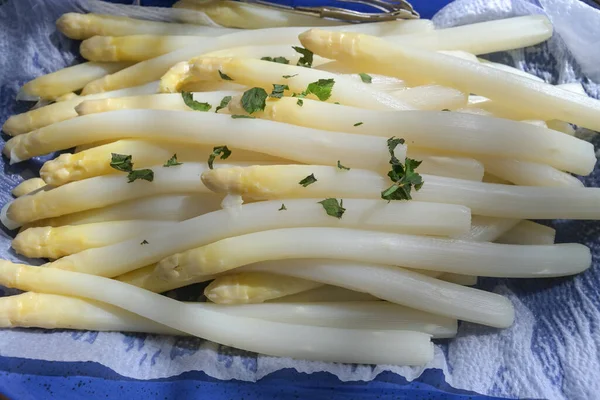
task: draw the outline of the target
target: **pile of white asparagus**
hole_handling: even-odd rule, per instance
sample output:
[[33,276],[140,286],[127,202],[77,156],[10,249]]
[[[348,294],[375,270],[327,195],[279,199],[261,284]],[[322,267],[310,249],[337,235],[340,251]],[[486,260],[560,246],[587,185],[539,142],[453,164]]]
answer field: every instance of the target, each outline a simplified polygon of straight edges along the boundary
[[[3,149],[12,164],[57,151],[76,148],[44,164],[39,177],[22,182],[13,192],[17,198],[2,209],[1,220],[10,229],[21,228],[11,245],[20,255],[51,259],[42,268],[0,261],[0,284],[27,292],[0,299],[1,327],[63,328],[193,335],[242,349],[277,356],[340,362],[423,365],[433,358],[432,339],[456,336],[458,320],[507,329],[514,321],[514,308],[506,297],[474,288],[478,277],[545,278],[578,274],[591,266],[590,249],[580,244],[554,244],[555,230],[528,219],[600,219],[600,188],[586,188],[571,174],[588,175],[597,162],[593,145],[574,136],[573,125],[600,130],[600,102],[587,97],[579,84],[552,86],[522,71],[483,60],[478,55],[538,44],[552,36],[552,26],[544,16],[529,16],[436,30],[427,19],[351,25],[299,16],[305,26],[245,30],[148,21],[89,14],[66,14],[56,22],[60,32],[81,41],[81,54],[90,61],[34,79],[23,87],[18,99],[44,99],[52,103],[9,118],[2,129],[11,137]],[[209,280],[205,303],[183,303],[158,293]],[[268,22],[241,17],[233,4],[228,10],[249,29]],[[185,0],[179,6],[200,7],[193,0]]]

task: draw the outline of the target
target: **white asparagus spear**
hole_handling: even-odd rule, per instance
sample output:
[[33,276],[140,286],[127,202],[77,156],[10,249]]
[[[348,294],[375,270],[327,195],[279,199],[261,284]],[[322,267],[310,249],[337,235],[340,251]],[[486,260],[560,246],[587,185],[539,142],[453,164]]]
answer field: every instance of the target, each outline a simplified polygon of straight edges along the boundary
[[129,182],[126,173],[94,177],[31,195],[18,198],[9,204],[3,220],[6,226],[13,224],[19,226],[25,223],[42,219],[103,207],[124,201],[162,194],[182,194],[207,193],[208,191],[198,177],[208,166],[204,163],[185,163],[179,166],[164,168],[162,164],[151,168],[154,175],[153,182],[142,179]]
[[495,240],[497,243],[529,245],[544,245],[553,244],[555,240],[556,232],[553,228],[530,221],[524,220]]
[[132,65],[132,62],[102,63],[88,62],[65,68],[52,73],[41,76],[25,84],[21,89],[17,96],[17,100],[46,99],[53,99],[67,93],[81,89],[90,82],[116,72],[124,69]]
[[25,180],[16,186],[12,191],[13,196],[17,197],[21,197],[31,193],[46,186],[46,182],[40,178],[32,178]]
[[484,166],[486,171],[496,176],[509,181],[517,185],[526,186],[565,187],[576,187],[580,188],[584,186],[580,180],[569,174],[545,164],[536,163],[513,159],[489,158],[481,160]]
[[[267,304],[224,306],[207,303],[185,303],[192,307],[220,312],[228,315],[262,319],[270,321],[305,325],[352,329],[414,330],[430,334],[435,338],[446,338],[455,336],[457,329],[456,320],[427,313],[385,302],[358,301],[349,303],[339,302],[304,304]],[[106,303],[66,296],[29,292],[0,298],[0,328],[33,327],[52,329],[70,329],[104,331],[138,332],[173,335],[186,335],[186,334]]]
[[460,240],[480,242],[490,242],[494,241],[517,225],[520,221],[517,219],[486,217],[476,215],[472,217],[471,229],[466,233],[456,236],[455,238]]
[[441,280],[452,283],[465,286],[473,286],[477,284],[478,277],[473,275],[458,274],[452,273],[444,273],[438,278]]
[[468,102],[468,95],[455,89],[438,85],[426,85],[393,92],[392,95],[397,99],[407,104],[415,109],[422,110],[431,110],[435,111],[460,109],[466,106]]
[[468,93],[474,93],[502,103],[514,109],[528,110],[539,119],[561,119],[591,129],[600,130],[600,120],[597,116],[600,111],[600,101],[507,72],[498,70],[479,63],[475,63],[438,53],[407,46],[397,46],[378,38],[351,33],[342,34],[313,29],[300,35],[300,40],[304,46],[321,56],[354,63],[374,72],[386,74],[408,80],[424,81],[434,81],[439,84],[451,86]]
[[4,262],[0,266],[0,283],[6,286],[38,292],[79,297],[108,303],[183,332],[243,349],[271,355],[325,361],[394,364],[424,364],[433,358],[433,346],[429,341],[430,336],[423,333],[407,331],[393,331],[351,330],[286,324],[243,317],[235,317],[214,311],[202,310],[168,298],[115,280],[56,269],[32,267]]
[[470,216],[468,209],[451,205],[435,204],[426,204],[415,202],[391,202],[367,200],[347,200],[343,204],[347,209],[342,219],[330,217],[318,202],[321,198],[307,200],[283,200],[287,210],[279,211],[283,201],[258,202],[244,205],[238,210],[221,210],[181,222],[175,229],[149,233],[144,238],[153,245],[139,246],[139,241],[135,239],[98,249],[92,249],[73,255],[65,257],[53,263],[52,267],[79,270],[109,276],[116,276],[159,261],[169,255],[229,237],[264,230],[287,227],[314,226],[333,227],[337,226],[360,227],[382,231],[407,232],[426,235],[430,234],[440,236],[457,234],[469,230]]
[[124,96],[134,96],[148,94],[157,92],[159,82],[152,82],[141,86],[123,89],[109,92],[105,92],[87,96],[75,96],[68,100],[58,102],[20,114],[9,117],[2,128],[4,132],[12,136],[28,132],[62,121],[77,117],[78,115],[75,109],[77,105],[86,100],[113,98],[118,98]]
[[[155,140],[166,139],[174,142],[200,144],[217,146],[224,145],[244,150],[255,151],[300,162],[330,165],[336,165],[337,160],[344,160],[351,166],[379,170],[386,167],[389,155],[385,139],[364,135],[352,135],[345,133],[329,132],[294,126],[258,119],[235,119],[228,115],[222,115],[209,112],[191,112],[164,110],[120,110],[97,114],[92,114],[59,123],[22,135],[14,137],[5,144],[4,154],[9,155],[13,163],[58,150],[107,139],[140,138]],[[404,159],[406,147],[401,145],[394,150],[398,159]]]
[[218,36],[239,31],[235,29],[210,27],[188,24],[184,24],[143,20],[126,17],[109,15],[93,14],[68,13],[61,16],[56,23],[58,30],[69,38],[79,40],[86,39],[98,35],[103,35],[122,36],[140,34],[169,35],[212,36]]
[[[131,155],[137,169],[143,168],[163,163],[176,154],[178,162],[205,162],[213,151],[213,147],[201,145],[192,145],[185,143],[174,143],[166,141],[152,141],[136,139],[125,139],[84,150],[76,154],[65,153],[53,160],[47,161],[40,170],[41,177],[48,183],[55,187],[71,182],[108,174],[116,174],[120,172],[110,166],[111,153]],[[232,154],[227,160],[232,163],[240,161],[260,164],[265,163],[272,163],[287,164],[286,160],[258,153],[231,148]],[[434,155],[431,159],[437,159]]]
[[336,286],[326,285],[325,284],[317,288],[296,294],[282,297],[268,302],[285,303],[289,303],[338,302],[364,302],[379,301],[380,299],[367,293],[360,292]]
[[[178,283],[170,282],[157,278],[153,273],[156,264],[151,264],[149,265],[115,277],[114,279],[148,290],[155,293],[161,293],[182,287],[182,285]],[[192,282],[187,283],[190,284],[210,281],[216,278],[216,276],[208,276],[208,275],[199,278]]]
[[[460,204],[470,208],[473,214],[492,217],[523,219],[600,219],[600,188],[550,187],[526,187],[486,183],[421,174],[425,185],[420,190],[411,194],[415,200]],[[312,197],[319,198],[380,198],[381,192],[390,187],[392,183],[388,178],[371,171],[353,169],[340,176],[334,167],[310,165],[283,165],[279,166],[256,166],[208,171],[202,175],[202,180],[209,189],[218,193],[237,194],[257,199],[298,198]],[[310,174],[314,174],[318,181],[306,187],[297,187],[296,182]]]
[[130,219],[152,221],[169,221],[178,222],[220,209],[222,197],[212,194],[180,195],[170,195],[152,196],[123,202],[102,208],[89,210],[37,221],[28,226],[39,227],[47,226],[56,227],[67,225],[81,225],[101,222],[120,221]]
[[[594,148],[591,143],[562,134],[558,132],[524,123],[497,118],[451,112],[417,111],[408,111],[400,112],[367,110],[305,99],[302,107],[298,107],[294,98],[285,97],[278,100],[268,100],[264,111],[253,114],[261,118],[319,129],[389,137],[393,136],[404,138],[408,144],[426,149],[439,149],[446,153],[477,154],[518,159],[547,164],[559,169],[572,171],[581,174],[591,173],[596,162]],[[240,104],[232,99],[229,105],[231,113],[241,113]],[[355,120],[364,123],[358,126],[353,126]]]
[[[375,90],[367,84],[347,77],[327,72],[299,66],[283,64],[248,58],[236,58],[201,56],[192,59],[188,62],[175,65],[161,79],[160,91],[167,93],[180,91],[182,84],[200,80],[210,80],[215,81],[222,80],[223,73],[235,82],[251,87],[261,87],[270,92],[275,84],[288,85],[289,91],[299,93],[307,90],[308,85],[319,80],[334,79],[329,98],[323,99],[331,103],[337,102],[344,104],[373,109],[388,109],[405,110],[411,108],[391,95]],[[308,95],[316,99],[315,94]]]
[[308,280],[286,277],[268,273],[256,272],[254,273],[246,273],[236,274],[219,277],[205,288],[204,294],[211,302],[219,304],[254,304],[281,297],[298,293],[318,287],[323,285],[320,283]]
[[74,226],[50,227],[33,227],[20,232],[11,243],[12,248],[19,254],[32,258],[45,258],[56,259],[91,248],[98,248],[123,241],[150,231],[172,228],[177,222],[170,221],[125,220],[93,223]]
[[319,258],[352,260],[358,262],[398,265],[410,268],[494,277],[539,277],[572,275],[587,269],[591,264],[591,255],[588,248],[580,244],[564,244],[548,246],[522,246],[472,242],[343,228],[285,228],[247,234],[229,238],[167,257],[158,263],[155,273],[164,280],[185,282],[197,276],[218,274],[252,263],[275,260]]
[[371,294],[387,301],[444,316],[501,328],[509,327],[514,321],[514,310],[510,301],[502,296],[480,290],[449,283],[398,267],[333,260],[289,260],[284,263],[280,262],[267,262],[245,267],[242,270],[271,272],[294,277],[313,280]]
[[[298,45],[298,35],[305,31],[306,27],[287,27],[285,28],[273,28],[239,32],[222,36],[217,38],[198,39],[198,44],[188,47],[148,60],[139,63],[116,74],[110,75],[90,83],[83,90],[83,95],[100,92],[119,89],[139,85],[159,79],[175,64],[186,61],[194,57],[219,50],[242,46],[265,45]],[[376,36],[401,34],[404,30],[402,21],[391,21],[393,22],[346,25],[328,28],[333,30],[348,31],[357,31],[372,34]]]

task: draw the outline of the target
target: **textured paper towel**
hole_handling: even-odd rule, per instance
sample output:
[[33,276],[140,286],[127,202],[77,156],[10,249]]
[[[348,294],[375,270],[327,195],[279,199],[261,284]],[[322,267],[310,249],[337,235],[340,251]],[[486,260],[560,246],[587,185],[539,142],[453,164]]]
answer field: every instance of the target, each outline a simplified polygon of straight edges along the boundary
[[[559,240],[584,243],[592,248],[595,264],[592,269],[575,278],[547,280],[485,280],[479,285],[509,297],[516,307],[516,322],[510,329],[499,330],[461,323],[457,339],[436,345],[435,360],[427,367],[443,369],[448,383],[456,387],[496,396],[559,399],[595,399],[600,391],[600,302],[598,258],[600,247],[597,239],[600,229],[599,223],[580,221],[555,221]],[[292,367],[302,372],[329,371],[343,380],[370,380],[382,371],[390,370],[411,379],[419,375],[423,369],[391,366],[353,365],[297,361],[257,355],[193,338],[164,337],[155,335],[38,330],[0,330],[0,355],[61,361],[96,361],[125,376],[141,379],[168,377],[190,370],[201,370],[216,378],[254,381],[278,369]],[[542,77],[551,83],[582,82],[589,94],[598,97],[598,86],[592,82],[600,74],[598,40],[600,36],[600,14],[575,0],[541,0],[535,4],[524,1],[508,1],[460,0],[445,8],[435,18],[436,25],[443,27],[533,13],[548,13],[562,38],[556,37],[546,44],[522,50],[492,55],[490,59],[519,67]],[[0,0],[0,124],[10,115],[24,110],[13,101],[19,87],[32,78],[76,62],[76,44],[56,33],[53,23],[60,14],[70,11],[85,10],[120,12],[122,8],[97,2],[70,0],[10,0],[4,3]],[[40,159],[21,165],[6,168],[0,176],[0,200],[3,204],[10,199],[10,189],[24,177],[32,176],[40,165]],[[163,10],[135,9],[134,15],[164,20],[182,17]],[[9,250],[9,236],[0,234],[0,255],[11,260],[20,259]],[[182,300],[195,300],[201,292],[197,286],[177,293]],[[584,180],[588,186],[598,186],[598,170]]]

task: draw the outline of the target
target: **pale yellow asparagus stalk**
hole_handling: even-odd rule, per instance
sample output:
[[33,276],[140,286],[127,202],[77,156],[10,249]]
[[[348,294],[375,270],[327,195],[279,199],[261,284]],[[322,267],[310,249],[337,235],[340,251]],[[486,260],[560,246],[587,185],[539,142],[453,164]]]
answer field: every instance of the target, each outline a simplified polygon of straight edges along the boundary
[[287,296],[269,301],[270,302],[285,303],[301,303],[324,302],[357,302],[378,301],[381,299],[369,294],[336,286],[326,285],[326,284],[317,288],[296,294]]
[[70,92],[81,89],[90,82],[116,72],[125,69],[133,64],[129,62],[107,63],[88,62],[62,69],[57,71],[34,79],[23,86],[17,96],[17,99],[24,100],[29,100],[38,98],[51,100]]
[[[493,217],[521,219],[600,219],[600,188],[552,187],[527,187],[485,183],[421,174],[425,185],[418,191],[410,193],[415,200],[459,204],[469,207],[474,214]],[[353,169],[342,175],[336,174],[336,169],[332,167],[309,165],[287,165],[283,166],[254,166],[242,168],[228,168],[208,171],[203,174],[202,179],[206,186],[214,192],[243,195],[249,198],[264,199],[317,197],[354,198],[379,198],[382,191],[390,187],[392,183],[388,178],[371,171]],[[312,173],[318,181],[306,187],[299,187],[294,183]]]
[[324,57],[351,62],[374,72],[386,74],[408,80],[425,81],[434,81],[439,84],[451,86],[468,93],[474,93],[502,103],[511,108],[528,110],[539,119],[561,119],[591,129],[600,130],[600,120],[597,116],[600,111],[600,101],[524,77],[492,68],[480,63],[475,63],[438,53],[407,46],[398,46],[374,37],[351,33],[342,34],[313,29],[300,35],[300,39],[304,46]]
[[46,226],[57,227],[68,225],[79,225],[113,221],[134,220],[159,221],[169,221],[178,222],[220,209],[222,197],[211,194],[179,195],[167,195],[153,196],[127,201],[101,208],[88,210],[64,215],[58,217],[40,220],[25,226],[32,227],[42,227]]
[[[580,174],[587,174],[592,171],[596,162],[594,147],[588,142],[547,129],[524,123],[496,118],[452,112],[412,111],[400,112],[368,110],[305,99],[302,107],[298,107],[294,98],[285,97],[277,100],[268,100],[264,111],[255,113],[256,117],[302,126],[327,130],[389,137],[394,136],[405,139],[411,146],[427,149],[438,149],[446,152],[469,155],[484,154],[490,156],[512,158],[551,165],[558,169],[571,171]],[[229,104],[230,113],[243,113],[239,101],[232,100]],[[360,121],[361,125],[353,126]]]
[[[55,187],[68,183],[98,176],[120,173],[110,166],[111,153],[131,155],[136,168],[143,168],[165,162],[173,156],[177,155],[178,162],[191,162],[206,161],[213,151],[213,147],[209,146],[163,141],[153,141],[137,139],[125,139],[84,150],[74,154],[65,153],[54,159],[46,162],[40,170],[40,174],[44,181]],[[276,163],[284,164],[289,163],[283,159],[253,152],[232,148],[232,154],[227,160],[231,162]]]
[[529,245],[543,245],[554,244],[556,233],[555,229],[541,224],[535,223],[531,221],[524,220],[495,240],[497,243]]
[[20,232],[11,243],[12,248],[19,254],[32,258],[47,258],[56,259],[91,248],[101,247],[129,239],[149,231],[160,230],[172,227],[178,222],[162,221],[127,220],[123,221],[102,222],[73,226],[51,227],[38,227],[30,228]]
[[[111,139],[140,138],[213,146],[224,145],[246,150],[259,152],[300,162],[330,165],[336,165],[337,160],[343,160],[351,166],[378,170],[386,167],[389,155],[385,138],[362,135],[351,135],[346,133],[323,131],[294,126],[258,119],[235,119],[228,115],[223,115],[212,112],[192,112],[165,110],[118,110],[105,113],[87,115],[58,123],[26,134],[17,136],[8,141],[4,148],[4,154],[9,155],[12,163],[25,160],[35,156],[88,143]],[[396,146],[396,155],[400,160],[405,158],[406,146]]]
[[28,132],[62,121],[77,117],[78,115],[74,108],[83,101],[95,99],[118,98],[124,96],[134,96],[155,93],[157,92],[158,82],[135,87],[85,96],[74,96],[68,100],[58,102],[9,117],[2,128],[4,132],[12,136]]
[[473,286],[477,284],[478,277],[473,275],[468,275],[452,273],[444,273],[438,278],[441,280],[452,283],[465,286]]
[[[346,210],[342,219],[333,218],[327,214],[319,202],[322,198],[300,200],[289,200],[246,204],[235,210],[220,210],[181,222],[173,229],[149,233],[141,237],[102,248],[92,249],[60,259],[52,264],[52,267],[82,271],[107,276],[117,276],[159,261],[167,256],[229,237],[267,229],[304,226],[336,226],[361,227],[375,230],[409,232],[417,234],[442,236],[459,234],[469,229],[470,215],[467,208],[441,204],[425,204],[417,202],[388,202],[380,200],[348,200],[343,203]],[[151,245],[140,246],[141,239],[146,239]],[[340,177],[350,171],[340,171]],[[280,211],[282,202],[287,209]]]
[[[139,268],[118,276],[115,279],[150,291],[156,293],[163,293],[181,287],[180,282],[168,282],[155,276],[154,274],[155,264],[152,264],[145,267]],[[217,277],[208,275],[189,283],[190,284],[204,282],[212,280]]]
[[356,330],[316,327],[279,323],[245,317],[233,316],[194,307],[115,280],[67,271],[14,264],[5,261],[0,264],[0,283],[5,286],[43,293],[72,296],[108,303],[180,331],[247,350],[278,356],[339,362],[425,364],[433,358],[433,348],[428,334],[406,331]]
[[219,277],[205,288],[204,293],[207,298],[211,301],[218,304],[248,304],[261,303],[265,301],[313,289],[323,285],[320,283],[312,281],[259,272],[253,273],[250,272]]
[[[289,85],[288,93],[294,92],[299,93],[305,91],[310,83],[325,79],[333,79],[334,83],[330,97],[325,100],[331,103],[337,102],[344,104],[373,109],[389,109],[404,110],[412,108],[390,95],[373,89],[367,84],[356,82],[352,79],[331,73],[293,65],[289,65],[254,59],[200,56],[185,63],[179,64],[170,69],[161,79],[160,91],[168,93],[180,91],[183,84],[200,80],[209,80],[218,81],[223,79],[222,74],[226,75],[235,82],[251,87],[256,86],[271,91],[274,84]],[[316,99],[314,93],[308,96]]]
[[36,177],[25,180],[18,185],[13,189],[11,193],[16,197],[20,197],[31,193],[46,186],[46,182],[42,179]]
[[[298,45],[298,35],[305,31],[307,27],[288,27],[284,28],[272,28],[238,32],[214,38],[199,39],[197,44],[151,59],[144,61],[124,70],[89,83],[82,91],[84,95],[140,85],[159,79],[175,64],[186,61],[203,54],[235,47],[261,45]],[[400,34],[404,31],[403,21],[390,21],[392,22],[347,25],[332,27],[328,29],[343,31],[356,31],[380,36]]]
[[492,242],[508,231],[513,228],[520,222],[519,219],[502,218],[492,217],[484,217],[476,214],[472,219],[471,229],[467,232],[454,237],[457,239],[469,241],[482,242]]
[[432,110],[436,111],[447,110],[454,110],[462,108],[466,106],[468,102],[468,95],[458,90],[448,87],[436,85],[427,85],[396,91],[391,94],[397,99],[407,104],[415,109],[422,110]]
[[[419,167],[419,172],[428,174],[453,178],[477,181],[481,181],[484,174],[484,167],[482,163],[474,159],[470,158],[450,156],[444,156],[433,154],[419,150],[409,150],[406,156],[423,162]],[[380,172],[389,172],[389,165],[386,170]]]
[[120,16],[93,14],[68,13],[63,15],[57,20],[56,24],[59,31],[72,39],[81,40],[89,38],[93,36],[102,35],[122,36],[140,34],[169,35],[210,36],[218,36],[238,31],[234,29],[201,26],[190,24],[184,24],[143,20]]
[[580,180],[573,176],[548,165],[513,159],[489,158],[481,159],[486,171],[498,177],[509,181],[517,185],[528,186],[563,187],[576,187],[580,188],[584,186]]

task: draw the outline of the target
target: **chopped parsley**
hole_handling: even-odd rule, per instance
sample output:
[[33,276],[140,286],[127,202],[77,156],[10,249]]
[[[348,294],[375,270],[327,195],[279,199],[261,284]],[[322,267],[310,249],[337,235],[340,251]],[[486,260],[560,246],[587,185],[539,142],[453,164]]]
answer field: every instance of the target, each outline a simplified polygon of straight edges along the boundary
[[225,96],[221,101],[219,106],[216,107],[215,113],[216,113],[221,109],[223,109],[227,107],[229,103],[232,99],[232,96]]
[[339,169],[346,170],[350,170],[350,168],[346,167],[341,164],[340,160],[338,160],[337,163],[337,168]]
[[268,57],[262,57],[261,60],[273,62],[283,64],[289,64],[290,62],[289,60],[284,57],[281,56],[277,57],[270,57],[266,56]]
[[399,145],[405,143],[405,140],[401,138],[392,137],[387,140],[387,142],[388,150],[391,158],[390,160],[390,164],[394,164],[399,163],[399,160],[395,157],[394,152],[395,148]]
[[282,98],[285,90],[289,90],[289,86],[287,85],[273,84],[273,90],[271,94],[270,93],[270,97],[275,98]]
[[285,79],[288,79],[299,75],[300,74],[295,74],[293,75],[285,75],[281,76]]
[[363,124],[363,122],[358,122],[353,125],[355,127],[359,126]]
[[218,71],[219,75],[221,78],[221,79],[229,81],[233,81],[234,80],[227,75],[223,73],[219,70]]
[[154,180],[154,172],[150,169],[143,169],[139,170],[131,170],[127,176],[128,179],[128,183],[131,183],[139,179],[144,180],[151,182]]
[[416,191],[420,190],[424,183],[421,176],[415,171],[422,162],[409,158],[405,158],[404,165],[394,156],[394,150],[398,144],[404,144],[404,140],[392,137],[388,141],[388,149],[390,153],[390,162],[392,168],[387,175],[393,183],[390,187],[381,192],[381,198],[389,201],[394,200],[412,200],[411,191],[413,187]]
[[445,112],[449,112],[452,110],[448,109],[443,109],[441,111]]
[[124,172],[128,172],[132,171],[133,167],[132,159],[132,155],[126,155],[114,153],[111,153],[111,159],[110,166],[114,169]]
[[213,107],[208,103],[199,102],[194,100],[193,97],[192,93],[188,92],[182,92],[181,94],[185,104],[190,108],[196,111],[201,111],[205,112],[210,110]]
[[372,77],[369,75],[365,73],[359,73],[360,79],[361,77],[362,82],[367,83],[372,83]]
[[142,245],[148,244],[150,243],[146,240],[144,240],[139,244]]
[[299,184],[303,186],[304,187],[306,187],[316,182],[317,180],[314,175],[315,174],[311,174],[300,181]]
[[218,146],[213,148],[213,151],[210,155],[208,159],[208,165],[210,169],[213,169],[213,164],[216,157],[220,156],[220,159],[227,159],[231,154],[231,150],[229,150],[227,146]]
[[286,206],[284,206],[286,205],[282,203],[280,210],[279,208],[278,211],[287,210]]
[[325,101],[329,99],[335,82],[334,79],[320,79],[317,81],[309,84],[306,91],[306,95],[310,94],[314,94],[320,101]]
[[169,167],[173,166],[182,165],[182,163],[178,162],[176,153],[171,158],[167,160],[163,167]]
[[303,101],[302,99],[298,99],[297,101],[297,105],[301,107],[303,106]]
[[292,46],[293,49],[298,53],[302,55],[298,61],[297,64],[299,66],[310,68],[312,67],[314,53],[311,51],[302,47],[296,46]]
[[333,198],[328,198],[324,200],[317,203],[322,205],[328,215],[341,219],[343,215],[346,210],[343,206],[343,200],[338,201],[337,199]]
[[233,119],[255,119],[257,118],[252,116],[246,115],[232,114],[231,117]]
[[267,92],[263,88],[255,87],[244,92],[241,99],[241,104],[245,111],[251,114],[257,111],[263,111],[266,105],[266,100],[268,96]]

